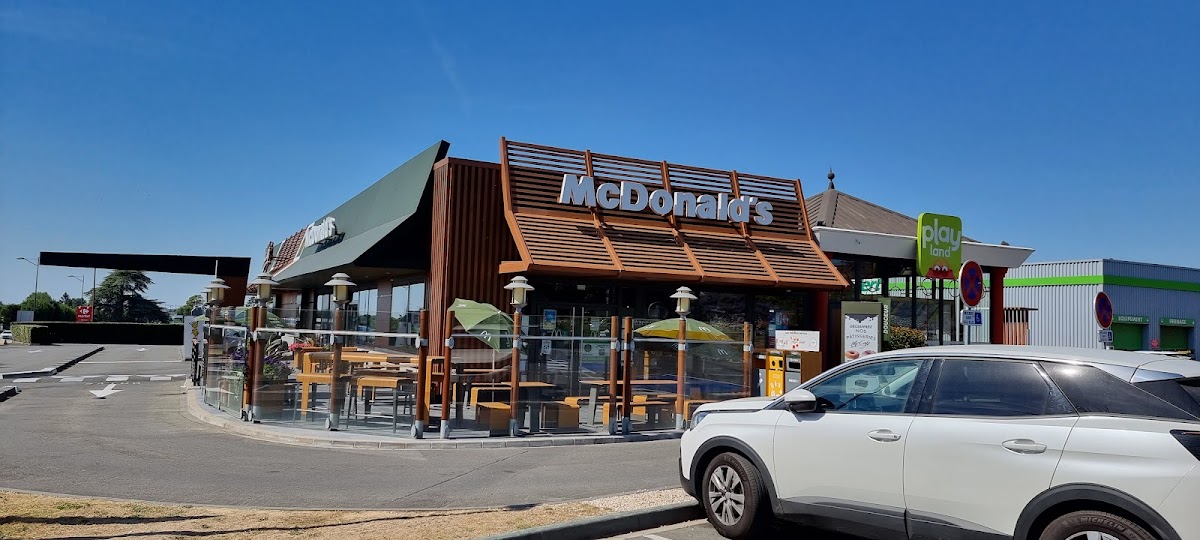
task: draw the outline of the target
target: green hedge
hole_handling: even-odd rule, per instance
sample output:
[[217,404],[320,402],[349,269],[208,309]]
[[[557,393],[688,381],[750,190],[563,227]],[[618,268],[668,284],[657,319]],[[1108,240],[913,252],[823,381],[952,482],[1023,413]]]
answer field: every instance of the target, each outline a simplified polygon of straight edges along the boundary
[[918,329],[896,326],[890,326],[889,335],[885,337],[884,351],[920,347],[925,346],[926,342],[926,336],[924,331]]
[[159,345],[183,345],[183,324],[126,323],[107,323],[103,322],[87,323],[38,321],[32,324],[45,328],[50,342],[57,343],[120,344]]
[[20,343],[31,344],[49,344],[53,343],[50,331],[47,326],[31,324],[14,324],[11,328],[13,335],[13,340]]

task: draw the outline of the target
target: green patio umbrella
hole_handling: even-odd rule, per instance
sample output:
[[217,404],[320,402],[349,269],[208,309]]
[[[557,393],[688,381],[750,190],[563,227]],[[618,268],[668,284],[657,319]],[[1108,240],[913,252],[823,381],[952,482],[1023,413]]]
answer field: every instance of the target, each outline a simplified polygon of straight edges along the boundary
[[499,350],[511,347],[511,339],[507,344],[503,343],[504,338],[499,336],[511,336],[513,328],[513,320],[511,316],[490,304],[456,298],[450,307],[454,312],[454,317],[466,332],[471,334],[494,349]]

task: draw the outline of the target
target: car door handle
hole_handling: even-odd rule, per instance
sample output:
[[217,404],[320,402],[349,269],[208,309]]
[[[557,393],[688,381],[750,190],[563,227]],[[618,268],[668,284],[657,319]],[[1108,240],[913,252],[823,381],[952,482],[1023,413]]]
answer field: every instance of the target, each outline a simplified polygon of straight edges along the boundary
[[1005,448],[1016,453],[1023,454],[1039,454],[1043,453],[1047,450],[1047,446],[1028,439],[1015,439],[1006,441],[1002,444]]
[[901,440],[901,435],[886,429],[881,429],[879,430],[875,430],[868,433],[868,437],[874,440],[882,442],[893,442]]

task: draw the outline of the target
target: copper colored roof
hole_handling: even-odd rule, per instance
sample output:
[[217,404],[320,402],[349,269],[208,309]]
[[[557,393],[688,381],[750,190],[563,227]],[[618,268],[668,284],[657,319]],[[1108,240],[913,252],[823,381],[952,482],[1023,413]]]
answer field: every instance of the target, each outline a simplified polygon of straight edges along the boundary
[[[858,231],[907,236],[915,236],[917,232],[917,219],[852,195],[837,190],[831,179],[828,189],[806,200],[810,225]],[[966,241],[975,241],[964,236]]]
[[[847,283],[812,239],[799,181],[687,166],[502,140],[502,178],[505,192],[506,216],[522,260],[502,262],[500,272],[536,272],[665,281],[841,289]],[[599,183],[638,182],[651,191],[658,189],[702,195],[750,196],[772,203],[773,221],[767,225],[711,220],[682,216],[584,207],[559,203],[558,198],[565,175],[589,176]]]

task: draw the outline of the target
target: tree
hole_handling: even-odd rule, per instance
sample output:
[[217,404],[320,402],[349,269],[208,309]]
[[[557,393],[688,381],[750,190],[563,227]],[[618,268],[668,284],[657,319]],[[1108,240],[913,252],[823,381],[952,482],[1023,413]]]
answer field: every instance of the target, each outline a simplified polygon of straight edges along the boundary
[[159,301],[148,299],[142,295],[154,281],[140,271],[118,270],[109,274],[101,284],[94,291],[95,316],[97,320],[113,322],[153,322],[164,323],[170,321],[170,316]]
[[17,313],[20,309],[20,304],[0,304],[0,323],[7,325],[16,321],[17,317]]
[[62,296],[58,301],[59,303],[72,309],[76,307],[86,305],[87,303],[86,299],[82,298],[72,298],[69,294],[64,292]]
[[48,293],[42,292],[36,292],[29,295],[20,305],[20,310],[30,311],[34,311],[34,320],[39,321],[54,321],[65,320],[63,311],[60,304],[52,299]]
[[191,295],[183,305],[176,309],[176,315],[186,316],[191,314],[195,307],[202,305],[204,303],[204,299],[199,295]]

